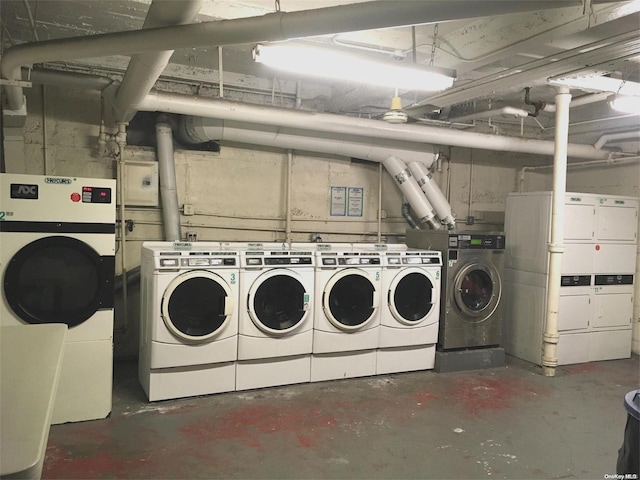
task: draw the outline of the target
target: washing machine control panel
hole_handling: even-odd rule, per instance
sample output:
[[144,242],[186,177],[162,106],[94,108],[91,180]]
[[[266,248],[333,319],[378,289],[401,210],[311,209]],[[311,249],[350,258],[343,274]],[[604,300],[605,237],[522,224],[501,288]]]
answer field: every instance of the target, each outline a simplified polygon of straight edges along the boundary
[[275,267],[279,266],[290,267],[305,267],[313,265],[313,252],[283,251],[279,251],[277,252],[247,252],[244,256],[244,262],[247,267]]
[[171,251],[169,252],[160,252],[160,257],[158,260],[159,267],[175,269],[182,269],[210,267],[235,267],[239,264],[236,252],[202,252],[204,251],[190,252]]
[[403,265],[407,266],[416,265],[442,265],[441,252],[429,251],[423,252],[411,252],[391,253],[387,253],[386,260],[388,266],[398,266]]
[[449,248],[466,249],[505,250],[505,236],[502,234],[449,234]]

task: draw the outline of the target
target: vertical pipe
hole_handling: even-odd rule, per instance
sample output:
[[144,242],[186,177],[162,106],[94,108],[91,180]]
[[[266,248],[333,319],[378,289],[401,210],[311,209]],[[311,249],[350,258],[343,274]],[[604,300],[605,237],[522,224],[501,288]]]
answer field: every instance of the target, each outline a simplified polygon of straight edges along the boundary
[[165,240],[170,241],[181,241],[181,229],[178,198],[177,193],[175,165],[172,130],[170,125],[166,123],[157,123],[156,128],[157,150],[160,184],[160,189],[165,235]]
[[218,45],[218,60],[219,82],[219,97],[222,98],[224,97],[224,93],[223,86],[224,82],[223,77],[223,68],[222,47]]
[[553,173],[552,214],[551,225],[551,239],[548,245],[549,257],[549,275],[547,281],[547,302],[545,329],[543,336],[543,347],[542,366],[544,375],[553,377],[558,363],[557,354],[557,345],[559,340],[558,325],[558,311],[560,296],[562,254],[564,250],[564,229],[567,161],[569,123],[569,107],[571,100],[571,95],[569,89],[565,87],[559,87],[555,99],[556,104],[554,164]]
[[382,178],[383,172],[382,163],[378,163],[378,167],[378,219],[377,240],[377,244],[381,243],[381,231],[382,209]]
[[286,209],[285,216],[286,214],[285,227],[285,243],[289,244],[292,242],[291,235],[291,203],[292,191],[291,193],[292,185],[292,170],[293,150],[287,150],[287,159],[286,182]]
[[128,326],[128,298],[127,277],[126,254],[126,231],[125,212],[124,173],[124,155],[126,143],[126,123],[118,123],[118,132],[116,136],[116,140],[118,147],[118,159],[116,169],[116,184],[119,212],[120,253],[121,267],[123,310],[123,325],[121,331],[126,333]]
[[50,162],[50,158],[48,150],[47,131],[47,122],[46,99],[46,86],[42,85],[41,89],[42,101],[42,112],[43,150],[44,171],[45,175],[53,175],[55,172],[52,167]]

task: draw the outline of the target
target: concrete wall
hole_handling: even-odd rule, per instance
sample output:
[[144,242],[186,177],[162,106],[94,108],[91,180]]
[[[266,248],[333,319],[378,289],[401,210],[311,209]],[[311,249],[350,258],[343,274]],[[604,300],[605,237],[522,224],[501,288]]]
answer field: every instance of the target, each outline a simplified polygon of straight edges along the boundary
[[[222,145],[220,152],[201,152],[177,150],[175,156],[179,204],[192,206],[195,215],[181,215],[182,233],[195,232],[200,240],[280,241],[285,239],[287,155],[284,151],[238,145]],[[402,195],[390,176],[377,164],[295,151],[292,163],[291,180],[292,240],[308,241],[312,234],[319,234],[324,241],[376,242],[380,233],[381,240],[401,240],[407,226],[401,215]],[[36,174],[69,175],[102,178],[115,178],[115,150],[113,143],[99,150],[97,142],[101,113],[101,102],[98,92],[81,92],[50,87],[28,90],[28,117],[23,131],[24,159],[18,155],[7,159],[7,171]],[[521,166],[552,161],[544,158],[508,153],[443,147],[444,159],[433,175],[436,182],[450,199],[462,229],[493,230],[502,229],[506,194],[518,188],[518,173]],[[125,219],[133,221],[133,230],[126,235],[126,269],[132,272],[140,263],[140,244],[146,240],[163,240],[162,213],[160,207],[127,207]],[[127,324],[125,325],[121,296],[117,297],[115,349],[117,357],[136,357],[138,348],[137,341],[139,306],[138,284],[136,279],[128,290]],[[362,217],[338,217],[329,215],[331,186],[360,187],[364,193]],[[154,148],[127,146],[125,153],[126,162],[155,162]],[[378,232],[378,207],[380,178],[382,216],[380,232]],[[121,274],[119,246],[116,273]],[[468,216],[474,218],[473,225],[463,225]]]

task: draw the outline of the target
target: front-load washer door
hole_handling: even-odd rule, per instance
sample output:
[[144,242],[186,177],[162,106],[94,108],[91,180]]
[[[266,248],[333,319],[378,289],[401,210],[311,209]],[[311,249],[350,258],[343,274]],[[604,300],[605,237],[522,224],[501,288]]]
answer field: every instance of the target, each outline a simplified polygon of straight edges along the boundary
[[60,236],[41,237],[18,250],[6,266],[3,282],[4,294],[8,304],[18,317],[29,324],[54,323],[65,323],[71,328],[81,324],[93,316],[98,310],[114,308],[114,278],[115,260],[113,256],[101,256],[88,244],[72,237]]
[[344,331],[351,332],[363,329],[373,318],[379,306],[379,292],[365,271],[355,268],[338,271],[327,283],[323,293],[323,309],[329,321],[337,328]]
[[231,289],[223,278],[212,272],[204,270],[193,270],[177,276],[169,283],[163,295],[161,303],[161,314],[166,327],[174,336],[183,341],[197,343],[208,342],[224,331],[229,322],[235,307]]
[[497,271],[491,264],[471,263],[462,268],[455,277],[453,287],[453,294],[455,306],[459,309],[463,317],[469,322],[476,323],[486,320],[496,309],[500,300],[502,287],[501,280]]
[[296,272],[285,269],[272,269],[261,275],[253,282],[247,297],[249,315],[255,326],[265,333],[272,336],[284,336],[300,328],[308,314],[310,307],[310,294],[305,287],[300,277]]
[[387,300],[391,312],[394,318],[400,323],[407,326],[416,326],[426,319],[428,315],[439,302],[438,293],[436,289],[437,281],[425,271],[417,268],[408,268],[400,271],[393,279],[389,287]]

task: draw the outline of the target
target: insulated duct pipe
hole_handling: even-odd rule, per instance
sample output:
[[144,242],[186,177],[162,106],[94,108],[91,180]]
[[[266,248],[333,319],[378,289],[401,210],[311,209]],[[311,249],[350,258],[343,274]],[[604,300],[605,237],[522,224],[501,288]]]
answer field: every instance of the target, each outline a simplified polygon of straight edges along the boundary
[[594,147],[598,150],[602,149],[606,143],[617,140],[624,140],[636,138],[640,138],[640,133],[639,129],[634,131],[617,133],[613,134],[605,134],[601,135],[594,145]]
[[[376,145],[372,138],[368,144],[366,139],[358,139],[342,135],[320,136],[312,132],[272,127],[265,127],[258,125],[224,121],[208,118],[187,116],[181,118],[177,135],[180,142],[192,144],[202,143],[214,140],[219,141],[226,141],[271,147],[337,155],[377,162],[382,162],[388,157],[394,155],[401,156],[409,161],[423,163],[429,166],[434,162],[436,156],[433,150],[427,151],[424,145],[405,145],[404,150],[400,145],[393,147]],[[409,148],[415,146],[415,151]]]
[[[514,2],[509,0],[434,0],[427,2],[417,2],[413,0],[395,0],[391,1],[376,1],[292,12],[276,12],[262,16],[138,30],[69,38],[18,45],[5,51],[2,64],[2,77],[11,80],[20,80],[20,66],[30,66],[36,63],[118,55],[130,55],[153,51],[276,41],[330,34],[422,24],[540,10],[582,6],[583,0],[533,0]],[[22,88],[15,85],[6,85],[9,110],[21,110],[25,104]]]
[[[130,107],[140,102],[151,90],[165,68],[173,53],[173,49],[164,51],[155,51],[134,55],[130,61],[121,84],[117,92],[113,107],[116,122],[129,122],[135,115],[136,111]],[[189,23],[193,21],[203,5],[203,0],[183,0],[179,2],[154,0],[150,5],[142,28],[145,29]]]
[[448,121],[453,122],[463,122],[469,120],[481,119],[504,115],[503,116],[525,117],[529,117],[529,112],[525,110],[508,106],[506,106],[501,108],[477,112],[462,116],[448,119]]
[[432,178],[427,169],[422,164],[415,162],[409,163],[409,168],[416,179],[418,184],[433,206],[438,217],[441,223],[447,226],[447,229],[451,230],[455,229],[455,220],[452,213],[451,207],[444,195]]
[[[307,112],[298,110],[247,104],[216,99],[205,99],[187,95],[154,91],[136,108],[140,111],[162,112],[215,118],[219,119],[325,132],[419,143],[435,144],[498,151],[507,151],[546,155],[554,155],[554,142],[545,140],[529,139],[471,132],[463,132],[446,128],[421,125],[395,125],[382,121],[331,114]],[[610,152],[599,150],[590,145],[572,144],[567,148],[570,157],[589,159],[607,159]]]
[[420,189],[410,170],[402,160],[394,156],[390,156],[382,162],[389,173],[398,185],[403,194],[406,198],[416,216],[418,217],[420,223],[426,223],[432,228],[437,229],[438,225],[432,208]]
[[569,107],[571,100],[571,95],[569,89],[565,87],[560,87],[555,97],[556,110],[555,121],[556,126],[552,200],[551,237],[548,247],[549,255],[549,273],[547,281],[546,316],[545,329],[543,335],[543,345],[542,366],[544,375],[553,377],[558,363],[557,354],[557,345],[559,340],[558,325],[558,317],[561,281],[561,262],[564,249],[565,203],[567,167],[567,149],[569,130]]
[[177,192],[172,130],[171,125],[164,123],[158,123],[156,126],[157,154],[159,171],[160,189],[165,235],[165,241],[181,241],[181,230],[178,197]]

